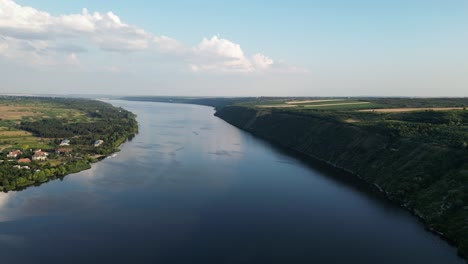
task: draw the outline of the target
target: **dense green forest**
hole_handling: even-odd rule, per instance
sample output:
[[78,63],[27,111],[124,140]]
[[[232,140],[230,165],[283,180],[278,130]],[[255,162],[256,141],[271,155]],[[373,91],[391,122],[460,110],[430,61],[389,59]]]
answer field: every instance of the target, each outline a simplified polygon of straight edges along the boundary
[[[0,97],[0,105],[4,110],[4,118],[1,122],[0,137],[4,144],[0,155],[0,190],[6,191],[20,189],[30,185],[40,184],[49,180],[90,168],[90,164],[118,150],[118,146],[135,135],[138,131],[138,125],[134,114],[124,109],[99,101],[83,99],[55,98],[29,97]],[[37,151],[47,153],[47,157],[43,160],[33,160]],[[39,150],[32,149],[35,140],[40,143],[43,148]],[[12,151],[20,151],[19,155],[15,157],[9,156]],[[30,132],[27,136],[19,137],[21,131]],[[101,140],[103,144],[95,145],[96,140]],[[19,117],[10,113],[18,113]]]
[[137,123],[134,114],[121,108],[117,108],[104,102],[79,99],[71,99],[55,98],[54,102],[66,105],[70,108],[73,108],[84,112],[91,120],[84,122],[69,123],[67,119],[61,119],[57,118],[53,119],[48,118],[35,121],[23,121],[19,126],[20,129],[31,132],[36,135],[47,138],[70,138],[71,144],[78,145],[90,145],[97,139],[103,140],[104,144],[98,149],[87,150],[97,154],[108,154],[116,151],[118,146],[128,137],[137,133]]

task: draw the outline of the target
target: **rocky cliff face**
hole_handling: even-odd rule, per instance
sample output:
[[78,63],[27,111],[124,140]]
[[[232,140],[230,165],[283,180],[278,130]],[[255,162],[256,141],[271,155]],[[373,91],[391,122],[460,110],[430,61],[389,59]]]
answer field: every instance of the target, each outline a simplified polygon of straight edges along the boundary
[[468,175],[468,158],[466,150],[430,143],[415,142],[409,138],[393,136],[376,127],[351,124],[318,114],[310,115],[284,111],[260,110],[230,105],[219,110],[216,115],[231,124],[280,145],[347,171],[361,178],[384,193],[390,198],[415,213],[427,224],[428,228],[448,239],[456,245],[462,255],[468,256],[468,209],[466,202],[468,190],[461,182],[466,182]]

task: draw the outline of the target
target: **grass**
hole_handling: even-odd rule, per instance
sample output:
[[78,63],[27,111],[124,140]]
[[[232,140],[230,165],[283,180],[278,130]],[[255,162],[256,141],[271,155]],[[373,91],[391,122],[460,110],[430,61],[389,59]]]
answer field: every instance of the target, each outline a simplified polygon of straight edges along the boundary
[[13,104],[2,102],[0,102],[0,120],[4,121],[7,120],[19,120],[23,119],[30,120],[36,120],[42,118],[65,118],[78,119],[87,118],[84,113],[74,109],[68,109],[64,106],[55,105],[51,103],[48,104],[42,103],[29,104],[16,102]]

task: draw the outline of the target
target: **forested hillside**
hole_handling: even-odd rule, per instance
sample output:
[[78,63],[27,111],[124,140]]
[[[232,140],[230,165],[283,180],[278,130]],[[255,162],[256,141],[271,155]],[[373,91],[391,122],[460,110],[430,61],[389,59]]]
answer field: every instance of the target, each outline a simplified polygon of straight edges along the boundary
[[261,108],[249,106],[228,106],[219,110],[216,115],[234,125],[266,139],[349,172],[360,177],[383,192],[391,199],[410,209],[426,223],[428,227],[456,244],[463,255],[468,256],[468,110],[443,111],[389,112],[390,113],[306,110],[298,108],[291,109]]

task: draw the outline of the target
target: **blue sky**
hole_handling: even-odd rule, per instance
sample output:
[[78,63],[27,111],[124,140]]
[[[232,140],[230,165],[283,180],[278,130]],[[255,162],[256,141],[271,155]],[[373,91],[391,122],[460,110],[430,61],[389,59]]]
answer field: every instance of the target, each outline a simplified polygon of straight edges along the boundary
[[[442,1],[420,0],[391,1],[160,1],[17,1],[19,7],[28,6],[56,17],[82,13],[82,8],[102,14],[111,11],[123,23],[146,32],[150,47],[142,46],[138,43],[125,43],[125,47],[115,47],[110,41],[118,42],[129,35],[100,37],[104,29],[91,33],[77,30],[71,39],[63,33],[77,28],[56,20],[60,32],[43,32],[48,43],[35,43],[35,57],[47,52],[47,67],[40,61],[40,69],[24,60],[14,59],[19,50],[5,50],[11,54],[0,63],[28,73],[35,82],[21,80],[13,74],[7,81],[8,86],[23,92],[32,92],[34,83],[40,83],[57,93],[106,93],[111,91],[123,94],[127,93],[126,85],[132,85],[136,94],[187,95],[273,95],[336,96],[340,95],[411,96],[468,96],[468,1],[460,0]],[[18,25],[2,25],[0,20],[0,36],[21,46],[14,38],[18,38],[12,31],[25,30],[20,21]],[[80,69],[69,69],[60,65],[52,56],[65,58]],[[169,37],[171,41],[158,42],[158,47],[152,48],[152,38]],[[69,54],[48,51],[60,47],[67,50]],[[69,49],[70,44],[81,48],[76,50]],[[33,34],[34,25],[25,34]],[[41,46],[39,55],[37,45],[49,45],[45,48]],[[19,13],[25,11],[20,8],[13,11]],[[57,80],[50,80],[47,76],[55,76]],[[21,42],[28,40],[21,36]],[[99,72],[107,68],[109,72]]]

